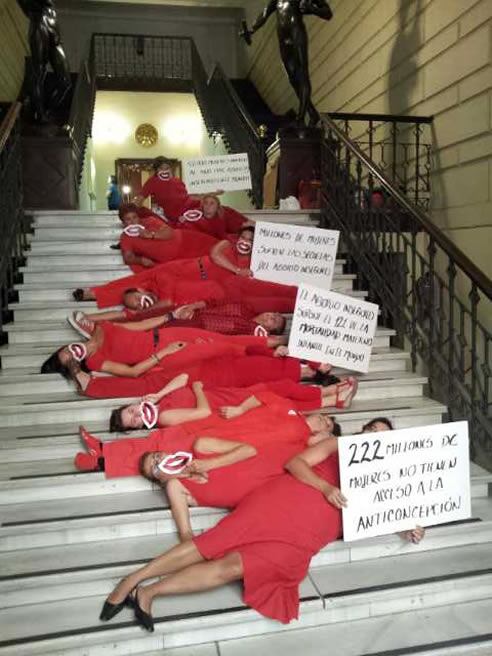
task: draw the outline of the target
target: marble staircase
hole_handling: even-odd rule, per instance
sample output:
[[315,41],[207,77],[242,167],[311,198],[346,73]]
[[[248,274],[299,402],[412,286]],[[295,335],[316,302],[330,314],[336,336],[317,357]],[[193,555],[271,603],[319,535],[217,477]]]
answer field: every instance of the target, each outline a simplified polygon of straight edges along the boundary
[[[472,520],[429,529],[421,545],[408,545],[395,535],[353,543],[338,542],[324,549],[314,560],[301,589],[301,618],[287,627],[265,619],[243,605],[239,586],[233,585],[207,593],[162,600],[155,603],[156,633],[147,634],[134,624],[131,613],[125,610],[109,624],[100,624],[98,616],[103,600],[120,577],[177,542],[166,498],[162,490],[139,478],[107,480],[99,473],[78,473],[73,466],[73,455],[79,448],[78,425],[84,423],[103,440],[115,438],[107,432],[109,412],[123,400],[89,400],[79,397],[72,386],[59,376],[38,374],[41,362],[59,346],[75,337],[65,318],[73,309],[95,307],[90,303],[74,304],[69,296],[73,288],[116,278],[127,274],[119,253],[107,248],[119,233],[116,217],[109,213],[50,212],[36,214],[17,300],[10,305],[14,321],[7,326],[8,342],[0,351],[0,656],[97,656],[137,654],[175,656],[282,656],[331,654],[335,656],[383,656],[420,653],[435,656],[483,656],[492,652],[492,476],[472,463]],[[379,327],[369,373],[362,376],[358,396],[349,410],[334,412],[345,433],[359,430],[362,423],[377,415],[389,416],[398,428],[441,422],[447,409],[426,396],[426,377],[410,371],[409,354],[392,346],[393,331]],[[252,212],[251,219],[316,225],[316,214]],[[225,512],[217,509],[199,508],[192,511],[194,529],[197,533],[215,524]],[[364,297],[364,291],[353,291],[354,276],[344,274],[344,260],[339,259],[335,273],[334,289]]]

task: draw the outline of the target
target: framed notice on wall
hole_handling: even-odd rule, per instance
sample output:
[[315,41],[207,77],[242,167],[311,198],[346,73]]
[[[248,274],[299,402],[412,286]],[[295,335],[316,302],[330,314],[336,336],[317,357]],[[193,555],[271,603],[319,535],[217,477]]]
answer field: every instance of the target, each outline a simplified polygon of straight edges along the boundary
[[342,437],[338,440],[341,490],[347,500],[347,508],[343,509],[344,540],[349,541],[423,527],[466,519],[471,516],[471,507],[468,422],[456,422],[444,424]]

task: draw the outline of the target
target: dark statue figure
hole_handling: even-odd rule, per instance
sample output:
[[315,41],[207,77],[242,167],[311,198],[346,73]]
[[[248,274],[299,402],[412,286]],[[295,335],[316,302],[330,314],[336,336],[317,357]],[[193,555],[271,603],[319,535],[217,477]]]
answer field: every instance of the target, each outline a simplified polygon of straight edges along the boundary
[[[71,85],[70,73],[65,53],[61,41],[56,12],[53,0],[17,0],[19,5],[29,20],[29,39],[31,54],[31,81],[30,92],[32,111],[35,122],[44,123],[49,121],[49,113],[60,105]],[[45,83],[47,70],[49,63],[55,76],[55,87],[48,97],[45,90]]]
[[303,16],[312,15],[329,21],[333,15],[326,0],[270,0],[251,28],[250,30],[244,21],[241,35],[249,46],[252,42],[251,36],[265,24],[274,12],[277,16],[277,32],[282,60],[292,86],[299,100],[299,109],[297,115],[297,121],[299,125],[305,125],[306,114],[309,114],[309,126],[316,126],[320,117],[311,100],[311,85],[309,71],[308,48],[308,38]]

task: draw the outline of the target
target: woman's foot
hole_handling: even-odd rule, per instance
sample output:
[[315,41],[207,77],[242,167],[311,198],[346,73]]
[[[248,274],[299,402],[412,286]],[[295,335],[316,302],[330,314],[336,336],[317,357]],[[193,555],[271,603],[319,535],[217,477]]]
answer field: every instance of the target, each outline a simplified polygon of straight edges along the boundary
[[133,608],[135,607],[135,592],[131,591],[121,602],[116,603],[112,603],[109,598],[105,600],[99,618],[102,621],[109,621],[119,613],[125,606]]
[[79,434],[84,443],[89,454],[92,454],[98,457],[102,457],[103,453],[102,446],[102,442],[93,436],[81,425],[79,428]]
[[336,391],[335,407],[338,409],[346,409],[350,407],[353,399],[357,392],[358,388],[358,379],[354,377],[349,377],[336,385]]
[[134,598],[133,597],[135,617],[139,625],[150,632],[154,632],[154,623],[153,618],[150,612],[151,606],[151,599],[144,588],[136,587]]
[[106,600],[110,605],[117,605],[123,603],[128,598],[134,600],[137,586],[139,582],[130,575],[122,579],[121,579],[112,592],[108,596]]
[[71,315],[66,318],[71,327],[83,337],[87,339],[90,339],[95,329],[96,323],[88,319],[84,313],[80,311],[76,311]]

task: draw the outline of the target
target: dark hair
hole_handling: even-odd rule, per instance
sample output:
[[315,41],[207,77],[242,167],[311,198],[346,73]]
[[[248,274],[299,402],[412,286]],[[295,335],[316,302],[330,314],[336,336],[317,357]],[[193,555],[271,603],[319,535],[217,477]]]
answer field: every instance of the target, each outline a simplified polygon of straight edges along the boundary
[[253,226],[245,226],[240,229],[239,234],[241,234],[246,231],[251,232],[254,237],[255,231],[255,227]]
[[334,417],[330,417],[333,423],[332,435],[336,437],[340,437],[342,435],[342,431],[341,427],[339,423],[335,421]]
[[40,374],[49,374],[58,373],[68,380],[71,380],[72,378],[69,367],[61,363],[59,356],[60,351],[66,347],[62,347],[54,352],[49,358],[45,360],[41,367]]
[[271,335],[280,335],[284,334],[286,326],[286,318],[282,315],[280,315],[281,319],[281,320],[280,324],[278,328],[275,328],[269,331]]
[[167,158],[163,156],[158,156],[160,157],[155,158],[152,163],[152,169],[156,172],[158,171],[160,167],[164,164],[168,165],[170,168],[172,165],[172,161]]
[[117,184],[117,179],[116,175],[111,175],[110,178],[111,183],[113,184]]
[[125,405],[113,410],[110,415],[109,428],[109,432],[113,433],[117,432],[118,433],[125,432],[129,429],[124,426],[122,418],[122,412],[129,406]]
[[120,205],[118,212],[118,214],[121,221],[128,213],[133,212],[137,213],[137,215],[139,210],[138,206],[132,203],[127,203],[129,204],[124,204]]
[[393,424],[392,423],[388,418],[384,417],[377,417],[371,420],[362,427],[362,432],[364,432],[371,429],[376,423],[381,423],[385,424],[388,428],[390,430],[394,430]]

